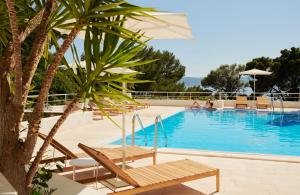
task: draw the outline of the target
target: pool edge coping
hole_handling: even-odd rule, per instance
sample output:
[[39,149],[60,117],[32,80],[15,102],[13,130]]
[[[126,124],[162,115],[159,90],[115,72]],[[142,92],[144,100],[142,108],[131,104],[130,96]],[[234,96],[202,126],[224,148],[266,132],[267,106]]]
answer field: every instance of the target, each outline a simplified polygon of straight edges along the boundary
[[244,160],[250,160],[267,161],[278,162],[291,163],[295,163],[300,164],[300,156],[291,156],[264,154],[243,153],[222,152],[218,151],[212,151],[194,150],[171,148],[158,148],[158,153],[161,154],[181,155],[194,156],[210,157],[221,158],[239,159]]

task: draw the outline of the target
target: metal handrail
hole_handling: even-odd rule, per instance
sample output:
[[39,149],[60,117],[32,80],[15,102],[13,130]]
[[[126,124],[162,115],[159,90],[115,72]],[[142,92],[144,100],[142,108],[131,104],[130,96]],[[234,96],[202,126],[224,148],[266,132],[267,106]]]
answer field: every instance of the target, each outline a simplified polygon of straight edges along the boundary
[[131,145],[134,146],[135,144],[135,119],[137,119],[141,128],[142,129],[144,133],[144,137],[145,145],[146,146],[148,145],[148,141],[147,134],[145,130],[144,126],[140,118],[139,114],[134,114],[132,120],[132,134]]
[[162,119],[160,115],[158,115],[155,117],[154,134],[154,140],[153,149],[155,153],[157,153],[158,143],[157,145],[158,139],[158,125],[160,119],[162,127],[162,128],[164,132],[165,142],[165,147],[167,147],[167,136],[164,128],[162,124]]
[[161,115],[157,115],[156,117],[157,117],[162,129],[164,135],[165,143],[165,147],[167,147],[168,143],[167,135],[163,124]]
[[281,108],[281,112],[284,113],[284,107],[283,98],[284,97],[280,96]]
[[272,95],[271,100],[272,110],[273,114],[275,110],[274,101],[274,97]]

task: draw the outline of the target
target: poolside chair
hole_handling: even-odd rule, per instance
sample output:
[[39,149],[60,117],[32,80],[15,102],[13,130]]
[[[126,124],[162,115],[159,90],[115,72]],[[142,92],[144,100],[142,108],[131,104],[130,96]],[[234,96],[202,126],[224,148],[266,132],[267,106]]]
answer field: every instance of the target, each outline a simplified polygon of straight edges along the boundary
[[[63,156],[44,159],[41,162],[41,164],[47,164],[57,162],[63,162],[67,160],[75,159],[79,158],[83,158],[90,157],[85,153],[74,153],[70,150],[54,139],[51,142],[51,146],[55,149],[59,151]],[[157,163],[156,162],[156,154],[154,151],[146,149],[136,146],[127,146],[126,149],[126,161],[133,161],[146,158],[153,158],[153,164]],[[113,162],[117,163],[123,161],[123,150],[122,146],[117,148],[94,148],[98,151],[100,151],[110,158]],[[59,171],[61,171],[65,172],[72,171],[72,167],[66,167]],[[45,140],[47,136],[41,133],[40,132],[38,136],[42,139]]]
[[112,193],[110,194],[115,195],[130,195],[167,187],[198,179],[206,178],[207,177],[216,176],[216,191],[218,192],[220,188],[219,175],[219,169],[214,168],[189,160],[182,160],[165,163],[156,165],[129,169],[123,170],[118,166],[109,158],[104,154],[80,143],[78,145],[79,149],[80,148],[93,158],[100,164],[105,168],[114,174],[118,178],[132,186],[134,188]]
[[257,109],[266,109],[270,107],[271,105],[268,98],[264,96],[260,96],[262,97],[257,97],[257,100],[256,105]]
[[248,106],[248,104],[247,97],[243,96],[236,96],[236,108],[245,108],[245,110]]
[[88,107],[89,105],[88,110],[93,112],[93,119],[96,120],[100,120],[98,119],[102,120],[104,115],[105,117],[106,115],[110,116],[116,116],[123,113],[122,112],[122,111],[116,108],[110,107],[106,107],[99,109],[97,105],[95,103],[91,102],[89,102]]
[[151,107],[150,106],[150,104],[146,103],[140,103],[142,104],[135,103],[125,102],[125,105],[126,109],[136,111],[134,110],[139,110],[147,108]]

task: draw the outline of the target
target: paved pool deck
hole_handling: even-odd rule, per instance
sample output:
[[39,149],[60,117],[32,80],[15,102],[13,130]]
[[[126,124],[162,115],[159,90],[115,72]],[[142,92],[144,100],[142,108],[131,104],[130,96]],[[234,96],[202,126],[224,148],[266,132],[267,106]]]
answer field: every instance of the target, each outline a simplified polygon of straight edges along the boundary
[[[300,194],[300,157],[292,157],[264,155],[214,152],[191,150],[160,148],[157,159],[159,163],[182,159],[189,159],[209,165],[220,169],[221,177],[221,191],[215,194],[215,177],[185,183],[177,186],[141,194],[144,195],[200,195],[204,194],[231,195],[296,195]],[[101,147],[109,145],[113,141],[121,138],[121,130],[108,119],[96,121],[70,129],[61,129],[57,134],[55,138],[65,146],[75,152],[81,152],[76,145],[80,142],[93,147]],[[185,109],[181,107],[175,107],[153,106],[147,109],[138,111],[145,127],[154,123],[155,115],[160,114],[164,119]],[[130,166],[135,167],[151,165],[153,159],[144,159],[129,164]],[[127,135],[131,134],[131,121],[133,113],[126,114],[126,125]],[[96,191],[100,194],[104,194],[112,192],[106,188],[101,187]],[[119,124],[121,124],[122,116],[115,116],[111,118]],[[93,184],[89,187],[94,188]]]

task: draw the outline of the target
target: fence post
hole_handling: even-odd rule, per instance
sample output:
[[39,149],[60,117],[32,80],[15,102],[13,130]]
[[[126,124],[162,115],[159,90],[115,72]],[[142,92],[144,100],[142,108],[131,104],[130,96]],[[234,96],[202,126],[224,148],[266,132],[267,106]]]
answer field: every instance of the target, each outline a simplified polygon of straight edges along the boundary
[[47,97],[46,104],[46,108],[50,107],[49,106],[49,94]]
[[222,96],[220,91],[219,94],[219,100],[222,100]]

